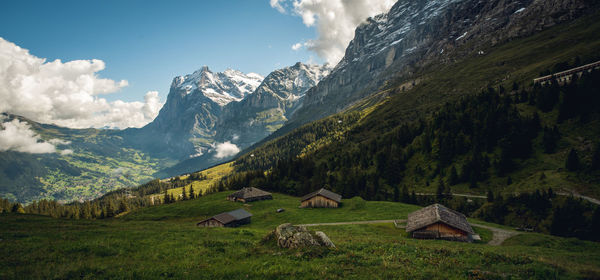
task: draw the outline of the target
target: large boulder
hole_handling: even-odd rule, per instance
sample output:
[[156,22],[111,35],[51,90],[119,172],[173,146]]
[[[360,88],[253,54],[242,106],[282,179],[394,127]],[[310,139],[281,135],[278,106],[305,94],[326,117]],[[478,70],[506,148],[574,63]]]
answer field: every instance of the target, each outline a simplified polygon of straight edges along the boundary
[[315,247],[319,246],[336,248],[335,246],[327,236],[322,232],[318,232],[314,235],[309,232],[304,226],[295,226],[289,223],[285,223],[277,227],[275,231],[275,236],[277,240],[278,245],[283,248],[292,248]]

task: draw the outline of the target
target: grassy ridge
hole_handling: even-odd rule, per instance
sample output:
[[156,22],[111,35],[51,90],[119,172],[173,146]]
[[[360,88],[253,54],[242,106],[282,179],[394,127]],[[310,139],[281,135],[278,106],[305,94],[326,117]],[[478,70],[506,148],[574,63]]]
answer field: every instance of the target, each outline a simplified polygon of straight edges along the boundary
[[[196,200],[141,209],[119,219],[90,221],[53,219],[34,215],[0,215],[0,261],[4,267],[0,271],[0,279],[11,279],[25,277],[34,279],[79,278],[160,279],[164,278],[211,279],[219,278],[236,279],[256,278],[271,279],[290,277],[303,279],[326,278],[332,279],[355,278],[385,279],[396,278],[463,279],[471,276],[484,275],[488,278],[505,277],[534,279],[591,277],[600,273],[600,246],[596,243],[559,238],[536,234],[524,234],[508,240],[504,246],[496,247],[485,245],[408,239],[403,229],[396,229],[392,224],[328,226],[313,228],[325,232],[339,248],[333,251],[313,250],[280,250],[273,242],[262,242],[263,237],[281,222],[299,223],[402,218],[417,207],[399,203],[366,201],[356,198],[343,201],[343,207],[338,209],[298,209],[298,198],[277,194],[272,201],[255,202],[250,206],[226,201],[225,197],[230,191],[208,195]],[[197,228],[194,223],[213,214],[245,206],[254,214],[252,224],[238,228]],[[286,208],[284,213],[275,213],[276,208]],[[481,231],[482,236],[489,236],[489,232]]]
[[[190,193],[189,192],[190,187],[193,187],[195,194],[204,194],[208,189],[225,176],[229,174],[233,171],[233,162],[222,164],[202,171],[201,174],[206,176],[206,179],[197,181],[193,181],[185,186],[186,192]],[[175,188],[167,190],[168,194],[178,198],[182,195],[182,188]],[[158,194],[153,196],[154,199],[162,199],[162,194]],[[189,175],[183,175],[178,177],[183,180],[189,177]]]

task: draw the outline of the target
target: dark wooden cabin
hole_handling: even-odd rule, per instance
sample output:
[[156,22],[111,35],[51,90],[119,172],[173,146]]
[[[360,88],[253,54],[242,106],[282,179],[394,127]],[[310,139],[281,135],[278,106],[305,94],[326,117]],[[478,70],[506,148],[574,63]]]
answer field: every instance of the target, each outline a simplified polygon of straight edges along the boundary
[[249,224],[251,222],[251,218],[252,214],[243,209],[238,209],[228,212],[219,214],[207,219],[197,223],[197,226],[204,227],[237,227],[245,224]]
[[251,187],[246,187],[248,188],[243,188],[240,190],[228,196],[227,199],[235,202],[236,201],[245,202],[243,203],[255,201],[262,200],[272,199],[272,194],[270,193],[257,188]]
[[422,239],[440,239],[456,241],[473,242],[474,231],[463,214],[439,204],[434,204],[408,214],[406,231],[410,233],[413,238]]
[[337,208],[341,202],[342,196],[338,194],[332,192],[323,188],[312,193],[308,194],[301,198],[301,208]]

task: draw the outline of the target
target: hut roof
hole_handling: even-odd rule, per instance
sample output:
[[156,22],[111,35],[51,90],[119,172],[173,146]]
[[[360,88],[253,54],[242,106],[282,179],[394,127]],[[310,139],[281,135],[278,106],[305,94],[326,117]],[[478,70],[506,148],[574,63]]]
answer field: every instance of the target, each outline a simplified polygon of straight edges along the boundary
[[241,220],[252,216],[252,214],[241,208],[239,209],[228,212],[222,213],[214,216],[208,219],[202,221],[198,223],[201,223],[207,221],[214,218],[216,220],[222,223],[222,224],[226,224],[230,223],[234,221]]
[[332,192],[323,188],[320,189],[307,195],[306,195],[301,198],[301,201],[304,201],[309,199],[315,196],[320,195],[335,201],[339,203],[340,201],[341,203],[342,196],[338,194]]
[[242,199],[246,199],[254,197],[261,197],[271,195],[271,193],[262,190],[257,188],[251,187],[246,187],[228,196]]
[[440,204],[434,204],[408,214],[406,230],[407,232],[411,232],[435,223],[441,222],[466,232],[473,235],[474,233],[464,214],[458,212],[448,208]]

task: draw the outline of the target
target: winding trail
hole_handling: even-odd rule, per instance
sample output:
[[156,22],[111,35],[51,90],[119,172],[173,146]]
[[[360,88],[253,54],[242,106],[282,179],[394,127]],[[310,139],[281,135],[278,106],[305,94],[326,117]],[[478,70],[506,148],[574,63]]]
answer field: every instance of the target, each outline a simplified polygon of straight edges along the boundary
[[505,240],[509,238],[517,235],[521,233],[516,231],[510,230],[502,229],[490,226],[474,223],[470,223],[472,226],[477,227],[483,228],[492,231],[493,235],[492,240],[491,240],[487,243],[488,245],[497,246],[501,245]]
[[373,220],[369,221],[361,221],[341,222],[324,223],[304,224],[300,224],[296,226],[300,226],[310,227],[314,226],[326,226],[347,225],[368,224],[388,223],[392,223],[396,222],[398,223],[402,222],[406,222],[406,220]]
[[[470,223],[473,227],[478,227],[490,230],[493,234],[492,239],[486,244],[493,246],[498,246],[502,244],[505,240],[521,233],[516,231],[510,230],[502,229],[486,225],[479,224],[475,223]],[[399,226],[396,224],[406,222],[406,219],[398,219],[394,220],[379,220],[361,221],[339,222],[322,223],[302,224],[298,224],[298,226],[312,227],[315,226],[330,226],[347,225],[370,224],[390,223],[394,223],[398,228],[402,228],[404,226]]]
[[575,192],[564,192],[560,191],[562,192],[556,192],[557,195],[566,196],[574,195],[573,196],[573,197],[580,198],[588,201],[594,204],[599,205],[600,205],[600,200],[587,196],[581,195]]

